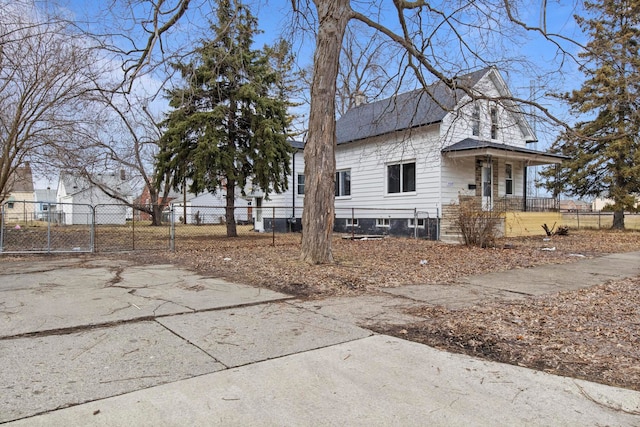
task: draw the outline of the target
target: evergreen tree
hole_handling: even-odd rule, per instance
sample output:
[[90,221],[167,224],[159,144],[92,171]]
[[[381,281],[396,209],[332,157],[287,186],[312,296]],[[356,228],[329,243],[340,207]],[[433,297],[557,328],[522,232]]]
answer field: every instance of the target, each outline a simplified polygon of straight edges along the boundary
[[168,95],[172,109],[163,124],[164,133],[160,141],[160,151],[158,157],[158,174],[169,172],[172,176],[173,187],[178,189],[188,181],[192,193],[226,191],[226,211],[227,237],[237,237],[234,213],[236,187],[243,192],[248,184],[265,192],[283,192],[287,187],[287,177],[290,173],[291,146],[287,140],[287,131],[291,118],[288,114],[287,87],[283,82],[290,71],[292,62],[288,44],[283,43],[257,50],[252,48],[253,37],[257,32],[257,21],[245,7],[230,0],[222,0],[217,11],[217,23],[211,25],[215,38],[202,44],[192,62],[175,64],[187,86],[169,91]]
[[561,96],[568,102],[573,113],[591,115],[593,119],[577,123],[572,130],[564,132],[554,144],[553,149],[569,157],[557,170],[549,169],[543,172],[547,179],[546,187],[557,193],[563,191],[576,196],[599,196],[613,199],[614,220],[613,228],[624,229],[624,211],[635,209],[635,197],[640,191],[640,57],[638,53],[640,41],[640,0],[604,0],[600,2],[586,2],[585,7],[591,18],[576,17],[577,22],[590,38],[585,50],[579,55],[587,61],[581,68],[587,78],[580,89]]

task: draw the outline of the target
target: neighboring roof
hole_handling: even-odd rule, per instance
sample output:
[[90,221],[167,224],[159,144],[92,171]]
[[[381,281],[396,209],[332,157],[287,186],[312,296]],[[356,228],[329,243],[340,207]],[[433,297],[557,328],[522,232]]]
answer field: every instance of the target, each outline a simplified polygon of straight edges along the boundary
[[[122,180],[119,174],[112,173],[114,174],[97,174],[93,176],[94,180],[102,185],[123,195],[130,195],[131,191],[126,180]],[[96,187],[83,177],[74,176],[67,174],[63,174],[60,178],[68,196],[77,194],[92,188]]]
[[32,172],[28,161],[24,166],[16,168],[15,172],[11,178],[10,184],[8,187],[10,192],[21,192],[32,193],[34,190]]
[[301,141],[291,140],[289,140],[289,142],[293,148],[301,150],[305,149],[304,148],[305,143]]
[[526,159],[533,160],[537,162],[559,163],[568,157],[563,155],[545,152],[488,141],[478,140],[470,138],[466,139],[446,147],[441,150],[442,153],[459,153],[461,154],[466,152],[470,155],[478,155],[480,150],[489,154],[492,152],[517,154]]
[[[462,89],[453,90],[440,81],[424,88],[402,94],[383,100],[366,104],[350,109],[337,121],[336,126],[337,143],[341,144],[398,131],[440,122],[457,104],[464,97],[465,93]],[[472,88],[475,84],[493,68],[485,68],[456,78],[456,87]]]

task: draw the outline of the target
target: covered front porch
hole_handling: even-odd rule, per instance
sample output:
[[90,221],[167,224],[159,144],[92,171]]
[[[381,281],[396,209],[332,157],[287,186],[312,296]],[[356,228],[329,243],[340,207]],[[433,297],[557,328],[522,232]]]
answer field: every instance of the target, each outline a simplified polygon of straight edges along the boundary
[[532,214],[531,223],[548,220],[545,215],[542,219],[541,214],[557,214],[559,210],[559,200],[551,197],[532,197],[527,193],[530,191],[528,183],[528,169],[533,166],[560,164],[566,158],[563,156],[495,142],[477,140],[469,138],[442,149],[443,158],[463,162],[469,167],[473,166],[474,179],[469,183],[467,191],[459,193],[458,200],[447,206],[443,206],[442,225],[442,236],[449,235],[449,240],[454,240],[453,231],[456,227],[456,221],[459,214],[458,206],[461,200],[469,201],[474,200],[473,205],[484,211],[490,211],[504,218],[503,234],[514,235],[514,230],[520,229],[525,236],[537,227],[513,227],[514,223],[528,222],[527,213]]
[[[557,199],[551,198],[530,197],[528,193],[528,167],[559,164],[567,157],[562,155],[550,153],[489,141],[485,141],[468,138],[442,149],[443,156],[448,159],[460,159],[473,160],[475,165],[475,184],[469,188],[475,190],[475,196],[482,198],[483,207],[490,210],[531,212],[554,211],[559,211],[559,203]],[[521,179],[521,183],[517,183],[517,179]]]

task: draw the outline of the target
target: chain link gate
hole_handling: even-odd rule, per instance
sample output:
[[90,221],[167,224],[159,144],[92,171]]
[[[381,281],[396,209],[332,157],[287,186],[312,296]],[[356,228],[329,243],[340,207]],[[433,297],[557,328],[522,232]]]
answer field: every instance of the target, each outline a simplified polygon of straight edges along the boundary
[[67,252],[80,253],[94,252],[94,231],[93,222],[94,208],[90,205],[80,204],[46,203],[23,201],[9,203],[4,203],[1,208],[0,225],[0,253],[16,254],[31,253],[63,253]]

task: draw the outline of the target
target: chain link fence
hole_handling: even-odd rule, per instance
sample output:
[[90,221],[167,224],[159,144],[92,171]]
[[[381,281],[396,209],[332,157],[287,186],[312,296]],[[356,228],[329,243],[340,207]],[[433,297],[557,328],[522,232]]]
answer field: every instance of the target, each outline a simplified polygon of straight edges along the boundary
[[93,206],[79,204],[75,205],[20,201],[11,203],[4,203],[0,212],[0,252],[7,253],[88,252],[94,252],[94,230],[92,224]]
[[[11,205],[2,204],[0,228],[0,253],[100,252],[154,250],[176,250],[213,239],[223,239],[231,236],[252,239],[257,244],[271,245],[297,243],[301,242],[302,222],[302,207],[267,207],[245,206],[234,208],[222,206],[181,206],[162,212],[162,226],[152,226],[149,219],[142,220],[133,209],[122,204],[104,204],[100,205],[26,202],[15,202]],[[411,209],[389,209],[337,208],[335,213],[334,232],[351,239],[384,236],[407,237],[436,240],[439,236],[439,220],[436,215]]]
[[[562,216],[562,224],[557,224],[576,229],[608,229],[613,227],[613,212],[604,211],[590,212],[582,212],[578,210],[574,210],[570,211],[565,211],[561,212]],[[625,212],[625,228],[629,230],[640,230],[640,213],[633,213]]]

